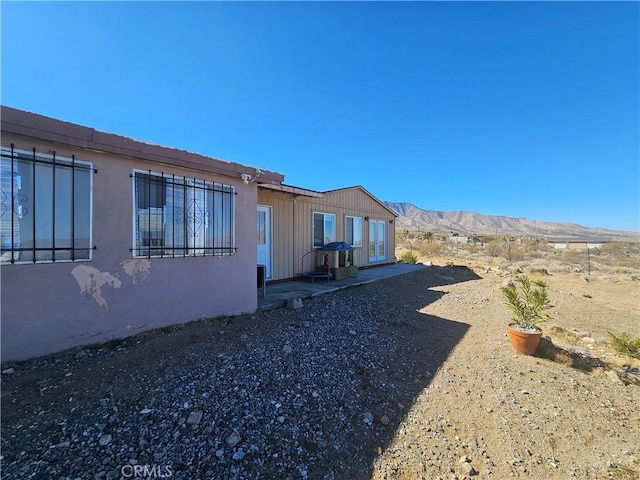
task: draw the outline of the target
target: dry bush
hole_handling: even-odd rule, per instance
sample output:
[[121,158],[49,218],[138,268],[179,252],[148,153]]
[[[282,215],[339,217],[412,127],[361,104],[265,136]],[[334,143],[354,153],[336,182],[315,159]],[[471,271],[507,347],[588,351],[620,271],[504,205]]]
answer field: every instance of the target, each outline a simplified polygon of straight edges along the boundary
[[446,250],[446,245],[440,242],[434,243],[433,242],[428,244],[422,244],[420,248],[421,255],[429,258],[436,257],[440,257],[444,255]]
[[484,253],[489,256],[494,257],[500,257],[504,256],[505,251],[502,245],[498,242],[493,241],[485,244]]

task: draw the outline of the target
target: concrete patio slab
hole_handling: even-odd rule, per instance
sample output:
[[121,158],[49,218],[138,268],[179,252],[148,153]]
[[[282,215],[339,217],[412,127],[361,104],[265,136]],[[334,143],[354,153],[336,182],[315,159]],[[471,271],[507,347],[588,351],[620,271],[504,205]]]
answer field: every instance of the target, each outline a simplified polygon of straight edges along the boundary
[[258,292],[258,310],[268,310],[285,306],[288,300],[299,298],[303,299],[350,287],[371,283],[382,279],[423,269],[428,267],[421,264],[414,264],[397,263],[382,266],[366,268],[358,271],[358,276],[335,281],[331,279],[329,282],[317,278],[313,282],[309,279],[305,279],[267,284],[264,297],[262,292]]

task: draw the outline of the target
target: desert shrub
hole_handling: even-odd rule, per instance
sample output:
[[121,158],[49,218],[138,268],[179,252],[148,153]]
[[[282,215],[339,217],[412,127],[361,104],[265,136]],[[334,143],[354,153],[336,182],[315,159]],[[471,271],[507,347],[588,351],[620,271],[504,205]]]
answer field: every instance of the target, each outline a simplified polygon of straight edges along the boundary
[[550,249],[546,241],[539,239],[523,239],[520,246],[521,247],[523,259],[528,259],[543,258]]
[[616,267],[625,267],[637,269],[640,261],[640,246],[636,243],[611,242],[602,245],[601,249],[591,249],[591,255],[595,254],[600,255],[599,261],[609,266]]
[[403,263],[412,264],[416,264],[417,260],[417,256],[411,251],[406,251],[400,258],[400,259]]
[[503,254],[503,249],[501,245],[497,242],[489,242],[491,243],[486,243],[485,248],[485,254],[494,257],[502,256]]
[[428,257],[439,257],[443,255],[445,250],[445,245],[441,243],[433,243],[432,243],[422,246],[421,252],[423,256]]
[[614,349],[618,352],[626,355],[640,359],[640,337],[632,339],[630,335],[624,333],[620,336],[617,336],[609,332],[611,339],[611,344]]

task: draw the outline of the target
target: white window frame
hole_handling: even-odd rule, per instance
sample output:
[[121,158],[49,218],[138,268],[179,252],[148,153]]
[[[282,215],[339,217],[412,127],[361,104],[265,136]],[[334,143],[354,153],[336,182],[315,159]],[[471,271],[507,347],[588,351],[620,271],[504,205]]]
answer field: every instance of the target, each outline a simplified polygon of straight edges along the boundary
[[[345,215],[345,241],[354,247],[363,247],[363,218],[358,216]],[[347,235],[348,230],[347,225],[350,219],[352,222],[352,226],[351,230],[353,239],[349,239]],[[359,223],[359,231],[358,229],[359,237],[359,242],[353,241],[349,240],[355,240],[356,236],[355,234],[357,230],[356,227],[356,223]]]
[[[55,212],[50,216],[52,229],[51,234],[51,247],[36,247],[36,232],[41,240],[42,230],[37,227],[37,216],[26,230],[32,233],[34,246],[21,248],[20,235],[20,228],[16,229],[15,216],[22,220],[22,200],[19,191],[23,189],[22,175],[14,173],[15,178],[9,180],[10,184],[5,192],[3,187],[2,216],[2,243],[10,246],[0,254],[0,263],[5,264],[59,263],[64,262],[92,262],[93,250],[93,176],[95,171],[91,162],[77,160],[74,155],[70,157],[59,156],[55,153],[40,153],[33,149],[29,151],[16,148],[12,146],[1,146],[2,160],[8,163],[21,161],[32,162],[37,177],[37,164],[51,165],[52,175],[50,186],[53,197],[48,200],[48,205],[52,205],[53,199],[56,195],[56,188],[53,172],[54,167],[71,169],[72,181],[76,178],[73,172],[76,168],[88,173],[88,219],[87,246],[80,247],[76,246],[75,238],[69,238],[71,246],[56,244],[53,232],[60,230],[55,222]],[[36,185],[44,180],[33,178],[31,188],[35,197],[41,197],[43,188]],[[69,200],[74,204],[79,195],[73,187]],[[74,237],[79,238],[75,225],[70,228]],[[75,208],[72,206],[69,215],[74,222]],[[23,258],[22,252],[28,253],[32,252],[31,258]],[[11,175],[11,164],[6,173],[3,169],[3,177],[7,174]],[[50,252],[52,258],[43,258]],[[29,204],[31,209],[36,210],[34,204]],[[39,206],[37,210],[39,214],[43,210]],[[2,181],[3,186],[7,182],[4,177]],[[11,159],[11,151],[16,158]],[[55,252],[68,252],[60,255]],[[87,253],[79,256],[80,251]],[[60,258],[68,255],[72,258]],[[13,223],[13,239],[11,227]],[[36,211],[27,213],[33,215]]]
[[[235,197],[237,193],[234,185],[178,175],[169,174],[148,170],[134,169],[132,175],[132,250],[134,258],[177,258],[211,256],[227,256],[236,254],[236,229],[237,217]],[[189,199],[194,201],[194,207],[197,203],[196,197],[202,196],[205,209],[201,227],[204,230],[216,228],[215,212],[210,212],[206,210],[209,205],[207,196],[220,192],[224,195],[228,195],[232,203],[229,208],[229,212],[222,212],[223,214],[230,213],[228,235],[224,230],[219,234],[223,237],[228,236],[230,245],[216,246],[216,234],[214,230],[212,234],[211,246],[207,245],[207,235],[203,232],[186,235],[186,231],[182,232],[184,241],[179,244],[167,245],[161,245],[155,253],[152,249],[138,244],[137,211],[137,205],[136,174],[148,175],[164,179],[175,181],[179,188],[185,188],[188,195],[190,188],[194,188],[194,194]],[[162,228],[165,232],[168,214],[164,206],[146,208],[160,208],[162,213]],[[176,238],[171,235],[163,238],[166,244],[170,237],[174,242]],[[176,215],[175,208],[170,212],[171,216]],[[186,214],[183,210],[182,214],[187,222]],[[202,240],[204,244],[192,243]],[[223,227],[226,226],[223,219]],[[213,208],[217,209],[214,203]],[[224,191],[226,187],[228,191]]]
[[[313,248],[320,248],[325,245],[332,242],[336,242],[336,214],[332,213],[322,212],[318,212],[314,211],[312,217],[312,244]],[[323,229],[322,236],[323,240],[321,245],[316,245],[316,230],[315,232],[316,224],[315,220],[317,215],[323,215]],[[333,227],[333,238],[327,238],[326,234],[327,228],[327,221],[328,217],[332,219]]]

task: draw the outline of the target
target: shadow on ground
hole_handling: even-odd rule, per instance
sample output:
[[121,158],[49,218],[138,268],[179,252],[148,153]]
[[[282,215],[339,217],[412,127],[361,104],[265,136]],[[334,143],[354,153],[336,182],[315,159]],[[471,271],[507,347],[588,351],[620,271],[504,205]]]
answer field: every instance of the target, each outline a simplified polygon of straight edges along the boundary
[[591,356],[585,353],[580,353],[568,350],[554,344],[552,340],[548,337],[542,337],[534,356],[550,360],[554,362],[570,366],[573,368],[586,372],[592,372],[595,368],[603,369],[607,366],[599,359]]
[[[3,478],[74,478],[90,473],[107,479],[132,457],[139,463],[172,465],[172,478],[273,478],[370,479],[376,456],[391,443],[397,430],[417,398],[469,329],[467,324],[425,314],[418,311],[446,294],[431,288],[480,279],[468,267],[435,267],[311,298],[300,311],[278,310],[247,316],[202,321],[143,334],[112,343],[15,364],[16,374],[3,380],[2,405]],[[195,425],[184,425],[182,403],[189,400],[189,411],[202,411],[202,421]],[[243,443],[228,449],[225,438],[239,424]],[[274,402],[282,403],[282,422],[274,416]],[[240,462],[230,457],[240,447],[246,457]],[[107,445],[97,445],[106,432],[114,434]],[[51,437],[63,446],[51,447]],[[31,465],[24,458],[39,458]],[[148,407],[148,417],[139,413]],[[331,319],[322,316],[331,311]]]

